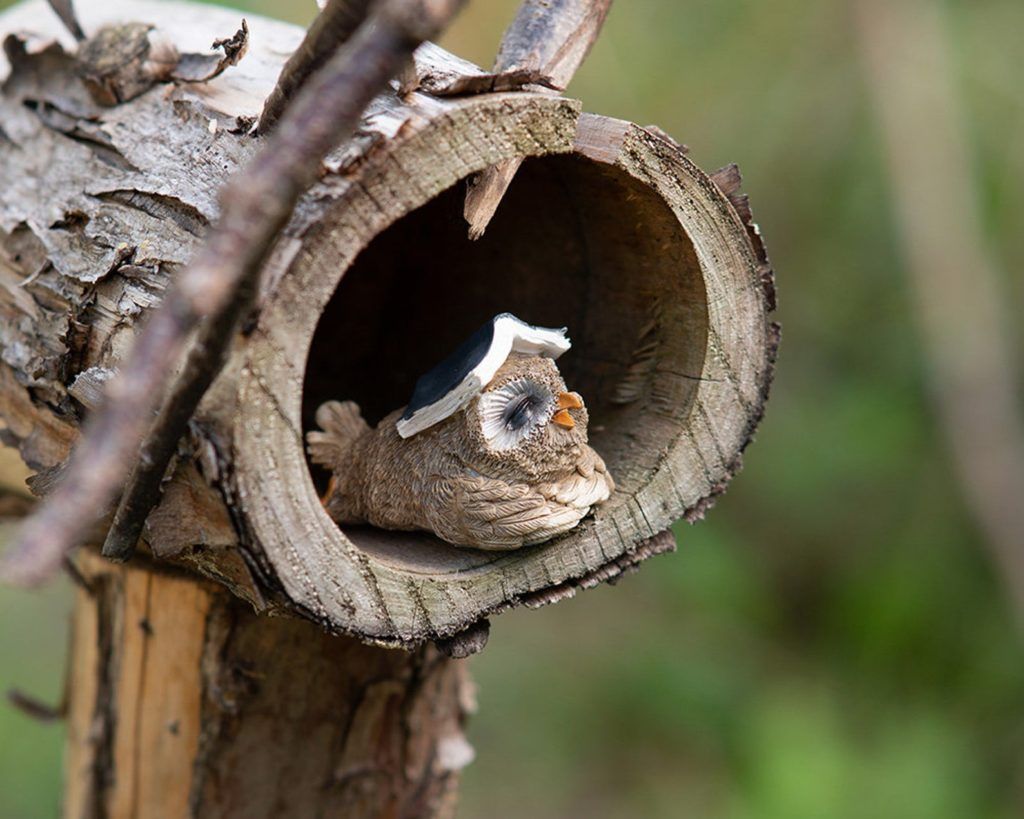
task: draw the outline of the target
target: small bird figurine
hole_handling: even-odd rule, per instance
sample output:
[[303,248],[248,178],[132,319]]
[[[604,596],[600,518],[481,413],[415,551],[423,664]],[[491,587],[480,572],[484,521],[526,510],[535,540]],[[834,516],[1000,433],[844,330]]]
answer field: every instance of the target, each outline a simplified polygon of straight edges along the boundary
[[581,396],[568,390],[553,359],[570,347],[564,331],[533,327],[509,314],[500,314],[475,333],[455,353],[419,380],[409,405],[388,415],[373,429],[363,419],[356,403],[332,401],[320,405],[315,418],[320,429],[307,434],[310,458],[333,473],[324,502],[328,514],[339,524],[365,523],[390,530],[427,530],[453,545],[488,550],[510,550],[542,542],[571,529],[614,490],[614,482],[600,456],[587,444],[588,414]]

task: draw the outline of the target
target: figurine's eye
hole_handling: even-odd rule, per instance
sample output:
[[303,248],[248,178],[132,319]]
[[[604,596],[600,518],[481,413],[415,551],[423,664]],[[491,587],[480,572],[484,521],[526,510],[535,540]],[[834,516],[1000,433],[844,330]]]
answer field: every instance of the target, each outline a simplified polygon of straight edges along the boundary
[[551,411],[554,401],[549,391],[532,381],[520,379],[484,394],[480,400],[480,415],[484,436],[494,449],[501,450],[512,448],[535,430]]
[[537,412],[540,403],[534,395],[524,393],[511,400],[507,405],[503,413],[506,428],[513,431],[521,429],[529,423]]

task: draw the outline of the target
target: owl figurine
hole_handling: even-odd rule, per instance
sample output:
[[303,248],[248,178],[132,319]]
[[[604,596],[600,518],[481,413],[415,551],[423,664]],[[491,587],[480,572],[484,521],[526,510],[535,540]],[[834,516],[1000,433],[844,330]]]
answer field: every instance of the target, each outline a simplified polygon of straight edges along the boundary
[[545,541],[574,528],[595,506],[608,499],[615,485],[602,459],[587,443],[588,414],[580,394],[568,391],[554,360],[571,346],[564,330],[534,327],[506,313],[489,321],[448,358],[419,380],[408,406],[389,414],[373,429],[363,419],[356,403],[332,401],[320,405],[315,418],[320,429],[307,434],[311,460],[332,472],[324,503],[327,513],[339,524],[364,523],[390,530],[428,530],[452,545],[488,550],[511,550]]

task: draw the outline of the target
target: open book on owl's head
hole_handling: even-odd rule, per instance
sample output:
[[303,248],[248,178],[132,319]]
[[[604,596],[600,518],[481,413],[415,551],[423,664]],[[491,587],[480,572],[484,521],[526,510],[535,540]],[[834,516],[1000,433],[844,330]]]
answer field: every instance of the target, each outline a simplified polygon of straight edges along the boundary
[[462,409],[485,388],[512,353],[543,356],[555,360],[572,346],[566,334],[566,328],[556,329],[536,327],[528,324],[508,312],[496,316],[477,330],[450,355],[418,380],[409,403],[397,424],[399,436],[407,438],[442,421]]

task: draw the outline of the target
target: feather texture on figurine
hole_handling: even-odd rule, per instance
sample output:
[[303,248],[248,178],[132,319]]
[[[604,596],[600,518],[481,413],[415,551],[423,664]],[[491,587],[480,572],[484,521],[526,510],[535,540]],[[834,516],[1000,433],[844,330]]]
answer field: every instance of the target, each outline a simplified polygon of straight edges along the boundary
[[564,331],[533,327],[508,314],[500,314],[474,334],[455,353],[419,380],[409,405],[388,415],[373,429],[363,420],[356,403],[331,401],[320,406],[315,417],[320,429],[307,435],[311,460],[331,471],[332,478],[324,502],[328,514],[339,524],[365,523],[391,530],[427,530],[453,545],[490,550],[507,550],[540,543],[572,529],[597,505],[608,499],[615,485],[601,458],[587,443],[588,414],[581,396],[568,390],[553,359],[570,347]]

